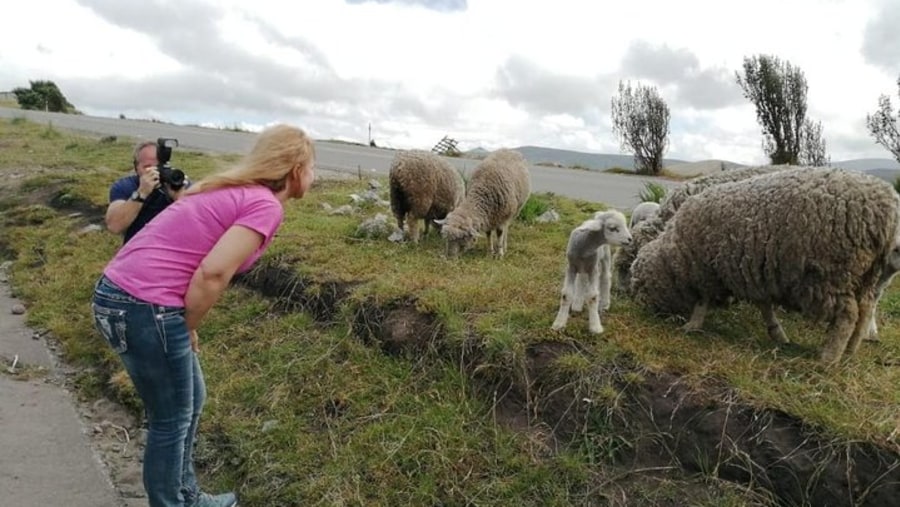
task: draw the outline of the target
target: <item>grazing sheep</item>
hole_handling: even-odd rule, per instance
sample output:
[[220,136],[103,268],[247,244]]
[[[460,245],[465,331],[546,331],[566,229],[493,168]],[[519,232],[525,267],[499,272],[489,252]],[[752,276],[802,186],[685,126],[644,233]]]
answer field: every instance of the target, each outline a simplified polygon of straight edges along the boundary
[[557,330],[564,328],[568,319],[570,310],[580,311],[587,300],[590,333],[600,334],[603,329],[598,311],[608,309],[610,304],[611,270],[611,245],[620,245],[630,243],[631,237],[625,217],[620,211],[611,210],[597,213],[591,219],[587,220],[571,231],[566,250],[567,266],[562,288],[558,313],[552,325],[552,329]]
[[[768,166],[750,167],[715,173],[690,180],[675,188],[669,192],[660,204],[656,214],[645,220],[634,222],[631,226],[633,241],[617,250],[614,260],[614,265],[616,288],[620,293],[629,294],[630,288],[630,272],[631,266],[641,248],[654,239],[661,233],[667,223],[686,199],[715,185],[737,181],[760,175],[783,170],[793,166]],[[632,216],[632,220],[639,209],[635,208]]]
[[[446,239],[448,257],[454,257],[473,245],[479,233],[483,232],[487,233],[492,253],[498,257],[503,257],[507,248],[508,228],[526,202],[530,194],[530,177],[526,160],[519,152],[504,149],[496,151],[483,160],[474,170],[471,175],[466,195],[462,202],[441,221],[436,221],[442,228],[441,233]],[[495,243],[492,233],[496,235]]]
[[770,337],[783,343],[787,339],[774,314],[776,305],[828,323],[828,338],[819,358],[829,365],[856,351],[863,337],[869,332],[879,293],[900,265],[900,197],[890,184],[866,174],[838,169],[802,168],[781,171],[731,183],[717,185],[687,199],[660,235],[640,250],[632,266],[631,283],[636,300],[662,313],[692,314],[685,330],[700,330],[707,309],[733,300],[751,302],[760,309]]
[[652,201],[646,201],[640,203],[633,208],[630,219],[629,228],[632,229],[640,223],[655,217],[659,214],[660,204]]
[[460,176],[450,163],[432,152],[414,150],[399,152],[392,162],[389,174],[390,202],[392,211],[397,221],[399,229],[403,231],[405,220],[408,225],[410,240],[415,243],[419,240],[418,219],[424,219],[424,234],[428,233],[430,223],[434,220],[443,218],[460,203],[464,194],[464,187]]

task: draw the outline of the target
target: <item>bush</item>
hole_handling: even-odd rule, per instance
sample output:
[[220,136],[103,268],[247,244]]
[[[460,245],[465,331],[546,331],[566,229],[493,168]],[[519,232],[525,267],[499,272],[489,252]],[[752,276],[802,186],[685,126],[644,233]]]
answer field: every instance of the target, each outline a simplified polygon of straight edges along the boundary
[[518,215],[518,219],[529,224],[535,222],[536,218],[548,211],[551,207],[550,203],[544,198],[531,194]]
[[644,182],[644,188],[639,192],[638,196],[642,202],[654,202],[659,203],[666,195],[667,191],[666,187],[658,183],[650,181]]

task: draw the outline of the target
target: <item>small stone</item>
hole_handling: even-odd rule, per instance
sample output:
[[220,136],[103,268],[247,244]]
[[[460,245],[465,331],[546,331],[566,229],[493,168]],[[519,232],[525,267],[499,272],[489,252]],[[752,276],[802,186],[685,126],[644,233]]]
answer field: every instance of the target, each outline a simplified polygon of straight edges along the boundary
[[25,313],[26,309],[24,305],[20,303],[15,303],[11,308],[11,310],[12,314],[17,315],[21,315]]
[[276,420],[268,420],[263,423],[262,428],[262,430],[261,428],[262,433],[267,433],[275,429],[278,425],[278,421]]

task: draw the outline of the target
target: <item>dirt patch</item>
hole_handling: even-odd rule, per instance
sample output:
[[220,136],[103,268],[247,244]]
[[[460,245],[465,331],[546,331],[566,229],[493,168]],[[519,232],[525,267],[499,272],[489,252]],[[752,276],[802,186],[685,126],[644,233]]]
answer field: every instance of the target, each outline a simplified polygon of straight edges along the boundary
[[[750,489],[762,488],[784,505],[838,505],[875,506],[892,505],[900,495],[900,454],[868,443],[828,439],[799,419],[778,411],[757,408],[742,403],[735,391],[711,381],[705,386],[688,385],[677,375],[644,371],[624,357],[612,364],[599,362],[592,376],[614,386],[620,394],[616,401],[583,399],[576,382],[560,376],[554,362],[564,354],[587,353],[574,343],[544,342],[528,346],[524,370],[485,375],[476,345],[468,348],[464,364],[487,400],[499,401],[506,421],[530,427],[536,422],[552,430],[553,437],[543,441],[569,441],[585,431],[618,435],[628,445],[600,442],[616,455],[618,462],[633,469],[676,470],[729,481]],[[390,353],[421,352],[423,342],[431,344],[430,349],[440,351],[444,339],[431,316],[419,314],[411,300],[385,309],[364,305],[355,320],[367,325],[354,327],[360,340],[379,343]]]

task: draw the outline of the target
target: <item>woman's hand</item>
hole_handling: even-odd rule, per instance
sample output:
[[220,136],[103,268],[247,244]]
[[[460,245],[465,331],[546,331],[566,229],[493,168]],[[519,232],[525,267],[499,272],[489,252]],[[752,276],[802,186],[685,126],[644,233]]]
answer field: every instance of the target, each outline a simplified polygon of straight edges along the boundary
[[190,330],[189,332],[190,338],[191,348],[193,352],[198,353],[199,351],[199,339],[198,334],[196,330]]

